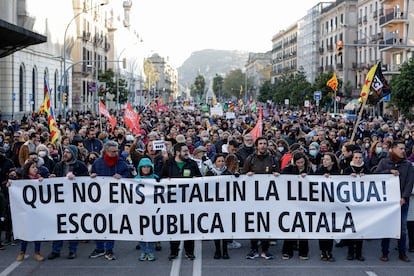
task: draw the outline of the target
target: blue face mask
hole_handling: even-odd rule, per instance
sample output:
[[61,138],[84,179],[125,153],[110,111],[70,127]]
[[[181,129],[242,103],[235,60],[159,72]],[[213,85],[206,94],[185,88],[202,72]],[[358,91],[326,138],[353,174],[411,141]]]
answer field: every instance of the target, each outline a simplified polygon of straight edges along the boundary
[[309,150],[309,154],[313,157],[315,157],[317,155],[318,151],[316,150]]
[[9,152],[10,146],[10,144],[6,143],[4,145],[3,143],[3,147],[7,153],[8,150]]
[[381,154],[382,152],[382,147],[377,147],[375,151],[377,154]]

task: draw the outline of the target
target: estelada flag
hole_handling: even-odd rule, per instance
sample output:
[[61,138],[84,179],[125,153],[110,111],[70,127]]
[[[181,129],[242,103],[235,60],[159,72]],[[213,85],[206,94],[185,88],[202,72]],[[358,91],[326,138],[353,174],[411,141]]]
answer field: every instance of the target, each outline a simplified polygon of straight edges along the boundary
[[367,103],[371,104],[375,104],[379,102],[382,98],[390,94],[391,93],[391,89],[382,73],[381,65],[380,61],[377,67],[373,78],[371,83],[370,92],[368,96]]
[[363,103],[367,101],[369,93],[370,93],[371,85],[372,82],[374,78],[378,65],[378,63],[377,63],[370,69],[367,75],[363,86],[361,91],[359,101]]
[[332,89],[333,91],[337,91],[338,83],[337,76],[336,78],[336,74],[334,71],[332,78],[327,81],[326,85]]
[[140,134],[140,118],[138,114],[134,111],[130,103],[128,101],[124,114],[124,120],[126,125],[136,134]]

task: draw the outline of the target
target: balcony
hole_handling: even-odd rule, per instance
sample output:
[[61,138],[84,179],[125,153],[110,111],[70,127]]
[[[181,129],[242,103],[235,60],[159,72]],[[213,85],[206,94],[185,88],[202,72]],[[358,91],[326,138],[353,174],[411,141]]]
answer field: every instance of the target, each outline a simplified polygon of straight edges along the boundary
[[334,70],[333,65],[325,65],[324,71],[327,71],[325,72],[329,71],[333,71]]
[[358,18],[358,24],[361,25],[362,25],[362,18]]
[[364,38],[354,41],[355,44],[364,44],[362,45],[367,44],[366,38]]
[[323,47],[319,47],[319,54],[323,54],[324,52],[324,48]]
[[333,52],[334,50],[334,46],[335,45],[331,44],[327,46],[327,49],[329,52]]
[[400,72],[400,66],[402,65],[396,64],[381,64],[381,68],[384,74],[384,75],[399,74]]
[[104,49],[105,51],[109,51],[111,48],[111,44],[106,42],[104,45]]
[[384,16],[382,16],[381,15],[379,25],[380,23],[380,27],[384,27],[385,25],[392,24],[404,23],[408,22],[407,15],[406,13],[402,12],[397,12],[393,10],[395,9],[388,9],[391,11]]
[[82,34],[82,40],[85,41],[89,41],[91,36],[91,33],[86,31],[83,31]]
[[323,66],[319,66],[318,68],[318,72],[323,72]]
[[373,18],[375,21],[378,17],[378,12],[376,9],[373,13]]
[[363,23],[366,24],[367,24],[367,15],[364,15],[363,18]]
[[382,32],[378,32],[376,35],[377,40],[380,40],[384,38],[384,33]]
[[385,40],[381,41],[379,48],[382,51],[399,51],[406,48],[406,39],[399,37],[390,37]]
[[336,69],[339,70],[343,70],[343,64],[341,63],[337,63],[336,65]]

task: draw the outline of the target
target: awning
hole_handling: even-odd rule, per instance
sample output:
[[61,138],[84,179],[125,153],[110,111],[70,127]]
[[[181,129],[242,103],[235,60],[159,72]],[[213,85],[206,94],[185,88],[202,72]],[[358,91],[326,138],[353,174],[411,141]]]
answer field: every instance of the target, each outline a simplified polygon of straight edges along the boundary
[[359,107],[360,103],[358,99],[353,99],[344,106],[344,110],[350,110],[350,111],[354,110]]
[[43,43],[47,41],[47,37],[31,31],[16,25],[12,24],[0,19],[0,58],[4,57],[22,49],[29,46],[38,44]]

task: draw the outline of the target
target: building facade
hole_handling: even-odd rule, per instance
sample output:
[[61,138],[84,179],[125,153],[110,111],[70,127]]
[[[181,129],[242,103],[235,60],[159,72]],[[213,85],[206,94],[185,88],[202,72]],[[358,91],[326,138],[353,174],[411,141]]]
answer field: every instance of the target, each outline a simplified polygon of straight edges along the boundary
[[251,86],[244,89],[248,89],[250,93],[247,93],[254,98],[258,96],[260,92],[260,88],[266,80],[270,80],[271,64],[271,60],[272,56],[271,51],[264,53],[250,53],[245,67],[246,69],[246,77],[249,81]]

